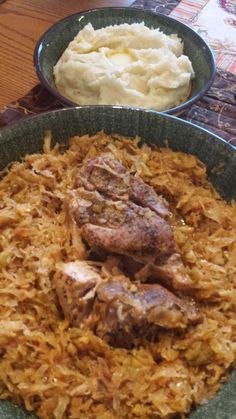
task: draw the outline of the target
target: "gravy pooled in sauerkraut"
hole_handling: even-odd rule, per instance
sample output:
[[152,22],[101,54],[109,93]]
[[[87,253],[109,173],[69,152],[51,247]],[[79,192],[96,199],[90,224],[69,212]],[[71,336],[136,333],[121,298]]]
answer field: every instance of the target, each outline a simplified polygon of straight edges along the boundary
[[110,26],[96,30],[89,23],[80,31],[66,49],[54,68],[55,84],[60,93],[77,104],[84,105],[106,104],[111,105],[125,105],[152,108],[159,110],[164,110],[176,106],[188,98],[191,90],[191,81],[194,76],[193,67],[188,57],[183,54],[183,42],[176,34],[166,35],[158,29],[151,29],[147,27],[143,23],[125,24]]

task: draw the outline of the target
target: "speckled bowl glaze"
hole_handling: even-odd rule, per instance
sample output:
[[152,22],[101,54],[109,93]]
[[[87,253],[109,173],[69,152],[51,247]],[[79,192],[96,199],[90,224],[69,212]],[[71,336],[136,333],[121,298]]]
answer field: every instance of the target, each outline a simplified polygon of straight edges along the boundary
[[38,77],[43,85],[64,104],[70,106],[76,106],[76,104],[63,96],[58,91],[55,86],[53,75],[53,68],[56,63],[69,43],[82,28],[89,22],[97,29],[110,25],[126,23],[130,24],[143,22],[150,28],[158,28],[168,35],[175,33],[184,41],[184,53],[191,59],[195,73],[195,79],[193,80],[191,94],[188,100],[175,107],[165,110],[166,113],[173,114],[178,114],[201,98],[209,88],[213,81],[216,69],[214,57],[210,49],[203,39],[194,31],[187,26],[170,17],[150,11],[132,8],[99,8],[71,15],[53,25],[48,31],[44,33],[37,43],[34,54],[34,63]]
[[[116,133],[126,136],[140,136],[143,142],[152,143],[162,147],[168,146],[173,149],[197,155],[207,166],[209,178],[222,196],[229,201],[236,198],[236,149],[215,135],[190,123],[168,115],[148,110],[134,109],[122,107],[100,106],[87,106],[65,109],[42,114],[13,125],[0,131],[0,171],[12,161],[21,159],[24,155],[42,151],[45,131],[51,130],[54,143],[58,142],[66,144],[68,139],[74,135],[92,134],[103,129],[107,134]],[[236,405],[236,373],[233,373],[230,380],[222,388],[213,400],[195,410],[189,415],[189,419],[235,419]],[[35,419],[34,415],[25,413],[18,407],[9,402],[0,401],[0,419]],[[221,174],[214,169],[222,167]]]

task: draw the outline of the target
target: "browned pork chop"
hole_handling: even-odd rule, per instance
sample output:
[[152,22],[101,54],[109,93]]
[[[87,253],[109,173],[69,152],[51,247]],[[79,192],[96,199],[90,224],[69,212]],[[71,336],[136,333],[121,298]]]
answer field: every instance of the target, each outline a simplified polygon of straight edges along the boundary
[[194,288],[193,282],[187,273],[180,256],[176,250],[172,228],[168,220],[169,211],[167,202],[162,197],[158,196],[153,188],[143,182],[139,177],[133,176],[127,171],[121,163],[107,156],[103,156],[87,162],[78,170],[75,183],[76,189],[72,191],[67,201],[68,216],[79,226],[82,237],[94,252],[115,253],[133,259],[137,265],[144,264],[144,269],[139,272],[136,277],[143,281],[150,277],[159,280],[171,288],[188,291]]
[[132,176],[119,161],[118,161],[106,156],[102,156],[92,160],[90,160],[82,166],[76,180],[76,187],[83,187],[89,191],[96,190],[108,197],[119,200],[128,200],[128,199],[141,206],[149,208],[163,218],[167,218],[169,214],[169,208],[168,203],[162,196],[158,196],[154,189],[150,186],[143,182],[141,178],[136,176]]
[[69,205],[70,214],[80,228],[82,236],[91,248],[102,249],[111,252],[122,254],[132,254],[134,258],[145,261],[148,257],[152,260],[165,258],[173,254],[175,247],[172,230],[170,224],[150,209],[141,207],[130,201],[116,201],[103,197],[98,191],[88,191],[81,187],[75,191]]

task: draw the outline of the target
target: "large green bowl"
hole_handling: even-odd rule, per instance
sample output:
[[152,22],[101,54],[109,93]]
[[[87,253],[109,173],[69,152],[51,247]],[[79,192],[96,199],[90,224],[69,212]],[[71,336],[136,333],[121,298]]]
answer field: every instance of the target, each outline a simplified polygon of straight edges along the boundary
[[190,97],[181,104],[170,109],[164,111],[171,114],[178,114],[191,105],[200,99],[209,88],[213,81],[216,69],[214,57],[211,50],[204,40],[193,30],[186,25],[168,16],[145,10],[133,8],[119,8],[111,7],[105,8],[93,9],[71,15],[57,22],[45,32],[39,40],[35,48],[34,57],[34,62],[37,74],[42,84],[55,96],[63,103],[69,106],[77,106],[73,102],[59,93],[55,86],[53,74],[53,68],[69,43],[82,28],[89,22],[97,29],[111,25],[126,23],[130,24],[144,22],[147,27],[154,28],[158,28],[168,35],[175,33],[183,40],[184,46],[184,53],[190,58],[195,72]]
[[[0,131],[0,170],[12,161],[17,160],[27,154],[42,151],[44,135],[46,130],[51,130],[54,142],[65,142],[73,135],[91,134],[103,129],[106,133],[116,133],[127,136],[140,136],[144,142],[156,144],[165,148],[168,140],[169,148],[197,155],[207,166],[209,177],[216,188],[225,199],[229,201],[236,198],[236,149],[231,146],[215,135],[190,123],[180,120],[175,117],[151,111],[120,107],[100,106],[85,107],[64,109],[43,114],[31,118]],[[233,373],[228,383],[224,385],[214,399],[190,414],[189,419],[236,419],[236,373]],[[0,419],[34,419],[35,415],[29,415],[11,403],[1,401],[0,406]],[[221,173],[216,169],[221,167]]]

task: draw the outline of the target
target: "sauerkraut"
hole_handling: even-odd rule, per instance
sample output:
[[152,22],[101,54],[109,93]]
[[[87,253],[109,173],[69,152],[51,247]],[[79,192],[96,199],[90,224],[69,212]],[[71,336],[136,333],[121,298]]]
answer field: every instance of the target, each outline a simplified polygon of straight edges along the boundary
[[[167,149],[158,149],[145,145],[139,146],[139,141],[116,136],[108,136],[101,132],[95,135],[71,138],[68,150],[64,151],[58,146],[51,148],[49,135],[46,140],[43,154],[26,155],[24,161],[13,163],[0,182],[0,398],[12,400],[37,414],[41,419],[90,418],[170,418],[178,413],[186,415],[194,405],[204,403],[213,396],[234,366],[236,357],[236,205],[224,202],[208,181],[205,167],[196,157]],[[56,263],[85,260],[87,251],[77,231],[69,230],[63,205],[67,191],[72,188],[73,174],[78,165],[87,160],[106,153],[117,159],[132,173],[137,173],[167,199],[170,203],[173,215],[171,221],[177,246],[188,272],[195,284],[194,298],[204,317],[203,323],[190,327],[182,333],[160,331],[158,342],[150,342],[140,337],[134,349],[114,348],[89,331],[71,328],[63,316],[52,284]]]

